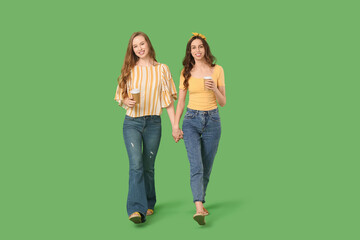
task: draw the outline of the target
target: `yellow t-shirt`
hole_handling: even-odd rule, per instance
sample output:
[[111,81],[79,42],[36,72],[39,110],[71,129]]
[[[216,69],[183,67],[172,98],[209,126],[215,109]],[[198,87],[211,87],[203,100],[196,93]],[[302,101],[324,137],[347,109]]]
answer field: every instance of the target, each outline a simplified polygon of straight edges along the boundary
[[[216,96],[214,92],[205,88],[204,83],[204,78],[195,78],[191,76],[188,81],[189,85],[188,87],[189,95],[189,102],[187,107],[191,109],[203,111],[207,111],[212,110],[217,108]],[[216,86],[225,86],[224,76],[224,72],[222,67],[216,64],[213,73],[211,76]],[[180,76],[180,82],[179,89],[185,90],[183,83],[185,79],[183,75],[183,70]]]

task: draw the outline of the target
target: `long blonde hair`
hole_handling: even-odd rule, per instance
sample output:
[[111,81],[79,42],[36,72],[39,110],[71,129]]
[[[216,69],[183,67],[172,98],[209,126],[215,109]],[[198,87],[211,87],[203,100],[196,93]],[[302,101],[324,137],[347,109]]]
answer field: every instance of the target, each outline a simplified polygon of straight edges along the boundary
[[141,32],[134,32],[131,36],[128,43],[127,50],[125,55],[124,62],[122,67],[120,76],[118,78],[118,83],[121,90],[122,88],[122,94],[124,98],[127,97],[127,83],[130,79],[131,71],[134,67],[139,59],[139,57],[134,53],[133,46],[133,39],[138,36],[143,36],[145,39],[148,45],[149,49],[149,57],[156,63],[155,52],[149,38],[145,33]]

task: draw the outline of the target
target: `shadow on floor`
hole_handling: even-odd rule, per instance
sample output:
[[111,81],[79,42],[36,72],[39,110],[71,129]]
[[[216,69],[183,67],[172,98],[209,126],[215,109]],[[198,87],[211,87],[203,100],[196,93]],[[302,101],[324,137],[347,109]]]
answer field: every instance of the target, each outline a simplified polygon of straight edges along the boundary
[[[231,218],[236,218],[236,214],[238,214],[240,208],[244,205],[243,201],[239,200],[232,200],[228,201],[220,201],[213,203],[204,203],[205,208],[209,211],[209,215],[206,218],[206,225],[200,227],[210,227],[218,222],[223,221],[227,221]],[[167,221],[165,217],[169,215],[174,215],[181,214],[182,209],[184,209],[184,205],[188,205],[187,201],[182,201],[171,201],[157,204],[155,207],[154,214],[151,216],[147,216],[147,221],[142,224],[136,224],[135,227],[140,228],[145,228],[149,225],[155,224],[162,221]],[[193,208],[186,210],[186,214],[189,214],[189,220],[193,214],[195,214],[195,205]]]
[[205,208],[209,211],[209,215],[206,218],[208,219],[207,224],[208,228],[209,227],[214,223],[215,223],[224,219],[233,218],[235,218],[238,211],[244,204],[243,201],[239,200],[232,200],[228,201],[218,202],[206,204],[208,203],[204,203]]

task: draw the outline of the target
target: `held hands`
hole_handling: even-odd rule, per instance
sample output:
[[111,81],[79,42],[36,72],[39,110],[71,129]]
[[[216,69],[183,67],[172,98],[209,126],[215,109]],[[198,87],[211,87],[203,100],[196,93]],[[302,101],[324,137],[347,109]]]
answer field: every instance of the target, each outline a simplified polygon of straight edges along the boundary
[[136,102],[135,100],[134,102],[133,98],[129,99],[131,98],[125,98],[123,101],[124,104],[130,108],[133,108],[135,106]]
[[176,143],[179,142],[180,139],[183,139],[183,131],[181,129],[177,128],[173,128],[172,133],[172,135]]
[[216,88],[216,86],[213,80],[211,79],[207,79],[205,82],[205,88],[209,90],[211,90],[215,92]]

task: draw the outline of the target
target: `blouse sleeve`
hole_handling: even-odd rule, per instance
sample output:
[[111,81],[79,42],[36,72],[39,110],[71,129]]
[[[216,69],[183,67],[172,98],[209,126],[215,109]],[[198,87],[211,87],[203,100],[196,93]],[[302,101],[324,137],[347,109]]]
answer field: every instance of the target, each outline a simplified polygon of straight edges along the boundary
[[219,67],[220,69],[218,78],[217,82],[217,86],[225,86],[224,73],[224,71],[222,67],[220,65]]
[[177,93],[175,85],[171,75],[171,73],[167,65],[163,64],[162,66],[161,83],[161,107],[164,108],[168,107],[171,103],[172,101],[177,99]]
[[115,101],[117,101],[121,107],[122,107],[127,110],[128,108],[123,102],[124,99],[122,93],[123,93],[123,89],[120,88],[118,84],[117,87],[115,97]]

